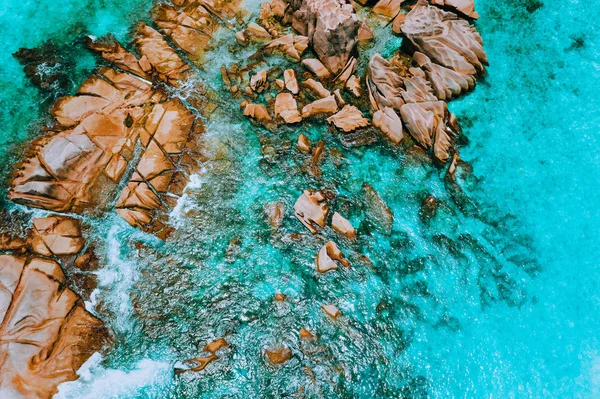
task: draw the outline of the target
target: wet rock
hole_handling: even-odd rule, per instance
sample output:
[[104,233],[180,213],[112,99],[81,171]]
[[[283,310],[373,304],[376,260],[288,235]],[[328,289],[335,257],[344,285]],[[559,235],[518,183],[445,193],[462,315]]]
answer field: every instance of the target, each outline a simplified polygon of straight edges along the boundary
[[449,157],[452,150],[454,141],[458,134],[458,126],[455,117],[448,111],[446,102],[441,101],[410,104],[405,104],[401,110],[402,119],[411,135],[424,149],[429,150],[433,143],[433,151],[435,159],[441,163],[445,163]]
[[40,258],[14,255],[0,255],[0,317],[2,327],[0,331],[0,397],[49,398],[57,392],[57,386],[61,383],[77,379],[77,371],[92,354],[98,351],[109,341],[108,332],[103,323],[88,312],[80,298],[66,286],[67,281],[58,263]]
[[390,235],[393,227],[394,215],[392,211],[370,184],[364,183],[362,187],[364,206],[365,204],[365,212],[367,217],[379,232]]
[[245,34],[248,39],[255,42],[267,41],[272,39],[272,35],[263,27],[255,23],[250,23],[246,29]]
[[379,0],[375,5],[372,10],[373,13],[378,15],[389,21],[393,19],[397,16],[400,11],[401,4],[405,1],[403,0]]
[[332,74],[336,75],[343,69],[355,48],[358,41],[358,31],[360,23],[352,5],[344,0],[304,0],[297,11],[293,15],[293,27],[301,34],[309,37],[310,42],[319,59]]
[[437,7],[429,5],[425,0],[420,0],[408,14],[402,27],[402,32],[414,49],[428,56],[434,62],[464,75],[475,75],[485,73],[484,66],[488,64],[481,37],[474,27],[465,20],[458,17],[453,13],[444,11]]
[[302,65],[306,67],[311,73],[321,81],[325,81],[330,80],[332,76],[328,69],[317,59],[302,59]]
[[280,201],[273,201],[268,203],[263,206],[263,211],[268,221],[270,226],[277,230],[282,224],[285,213],[285,204]]
[[318,232],[317,228],[319,227],[323,228],[326,224],[326,218],[329,211],[329,206],[322,191],[305,190],[304,192],[295,203],[294,208],[295,215],[306,228],[308,228],[311,233],[315,234]]
[[362,89],[361,85],[360,80],[356,75],[352,75],[347,81],[345,86],[347,90],[351,93],[353,97],[358,98],[362,97]]
[[392,31],[396,34],[401,34],[401,29],[403,24],[404,24],[406,16],[402,13],[399,13],[394,19],[392,25]]
[[345,105],[343,109],[327,119],[328,122],[332,124],[337,128],[341,130],[346,133],[351,132],[357,129],[369,126],[369,121],[365,118],[364,118],[362,113],[357,107],[350,105]]
[[292,94],[288,93],[279,93],[276,98],[275,103],[275,115],[281,117],[286,123],[291,124],[301,122],[302,118],[297,108],[297,103]]
[[477,19],[479,18],[479,14],[474,10],[475,5],[473,0],[432,0],[431,2],[432,4],[446,8],[470,18]]
[[302,87],[306,88],[318,98],[327,98],[331,96],[331,95],[330,91],[325,88],[320,82],[316,81],[313,79],[309,79],[301,83]]
[[246,105],[244,111],[244,115],[249,117],[257,121],[257,122],[265,124],[272,121],[272,117],[269,114],[265,106],[261,104],[253,104],[251,103]]
[[366,81],[371,105],[375,111],[387,107],[399,110],[404,103],[402,96],[403,89],[402,74],[400,70],[392,65],[379,54],[374,54],[371,58],[368,65],[366,77]]
[[276,347],[265,349],[265,354],[269,362],[273,365],[279,365],[284,363],[291,359],[292,354],[290,349],[286,346],[282,345]]
[[268,88],[267,72],[266,70],[262,70],[257,73],[251,77],[250,84],[251,89],[256,93],[260,93]]
[[319,273],[324,273],[331,270],[336,270],[338,267],[337,261],[345,267],[349,267],[350,265],[349,261],[345,258],[343,253],[339,249],[335,243],[331,241],[329,241],[322,247],[317,256],[316,261],[316,268]]
[[305,328],[301,328],[299,332],[299,335],[301,339],[306,340],[310,340],[315,338],[315,337],[310,331]]
[[423,201],[420,208],[419,215],[421,219],[425,222],[431,220],[436,215],[437,209],[437,200],[433,195],[428,195]]
[[413,55],[414,62],[424,71],[432,87],[435,96],[440,100],[447,101],[475,87],[476,80],[474,76],[460,73],[432,62],[425,54],[416,51]]
[[98,258],[95,253],[93,246],[89,246],[84,253],[76,258],[74,262],[74,266],[80,270],[87,271],[94,271],[100,269],[100,263]]
[[[138,27],[134,42],[139,52],[155,70],[159,79],[169,83],[174,84],[185,79],[189,76],[190,67],[179,56],[175,51],[167,42],[159,32],[142,22]],[[142,64],[142,69],[146,70]]]
[[280,52],[286,55],[294,61],[299,62],[303,54],[308,47],[309,41],[307,37],[298,35],[289,34],[270,41],[265,47],[265,52],[269,53],[276,52]]
[[334,319],[334,320],[341,316],[341,312],[337,309],[337,307],[332,304],[328,304],[326,305],[322,305],[321,307],[324,312],[330,317]]
[[73,61],[68,56],[60,54],[65,50],[55,45],[51,40],[43,44],[39,47],[31,49],[21,48],[13,55],[23,67],[25,74],[32,84],[45,91],[64,94],[71,87],[69,71],[73,69],[74,65]]
[[17,237],[13,237],[13,235],[9,233],[2,233],[0,236],[0,251],[13,251],[16,253],[23,253],[27,251],[29,244],[27,240],[23,238]]
[[343,217],[337,212],[335,212],[332,219],[331,226],[335,231],[349,239],[355,239],[357,233],[355,228],[351,224],[348,220]]
[[411,71],[423,76],[414,75],[407,78],[403,78],[404,90],[401,94],[405,103],[428,102],[437,100],[429,83],[425,78],[425,74],[420,69],[412,68]]
[[284,302],[286,298],[286,295],[281,293],[277,293],[276,295],[275,293],[274,300],[277,302]]
[[140,140],[145,149],[137,165],[135,172],[122,192],[116,204],[117,213],[133,226],[152,233],[164,239],[173,230],[166,226],[170,210],[174,208],[188,181],[187,174],[197,170],[198,164],[194,160],[197,156],[195,149],[195,137],[198,133],[198,126],[193,114],[178,98],[155,106],[149,115],[140,134]]
[[241,31],[237,31],[235,35],[237,43],[241,45],[247,45],[249,41],[247,36],[246,36],[245,32]]
[[302,110],[302,118],[308,118],[321,115],[328,115],[335,114],[338,109],[337,103],[334,96],[328,96],[330,97],[323,98],[306,105]]
[[297,148],[301,151],[308,153],[310,152],[311,147],[311,143],[307,136],[303,134],[300,134],[298,138],[297,144]]
[[320,178],[322,173],[321,168],[320,170],[319,164],[321,161],[325,152],[325,142],[321,140],[317,144],[312,151],[311,168],[311,172],[316,178]]
[[386,107],[379,110],[373,115],[373,125],[379,128],[387,138],[395,144],[399,144],[402,140],[404,135],[404,129],[400,117],[392,108]]
[[79,253],[84,245],[85,241],[81,235],[80,221],[68,217],[54,216],[55,217],[37,218],[33,219],[33,226],[30,244],[33,251],[45,256],[56,256],[73,255]]
[[128,72],[147,80],[151,79],[150,73],[152,72],[152,67],[146,58],[138,60],[133,54],[129,52],[111,35],[107,35],[99,38],[95,38],[89,37],[87,43],[88,47],[92,50],[98,53],[106,60],[110,63]]
[[290,92],[294,94],[298,94],[299,92],[299,88],[298,83],[294,70],[290,69],[284,71],[284,81],[286,89],[290,91]]
[[[203,349],[204,352],[207,352],[211,355],[204,357],[199,357],[183,361],[186,365],[182,367],[175,367],[175,373],[179,374],[190,371],[194,372],[198,372],[203,370],[211,363],[216,360],[220,358],[216,353],[221,349],[230,346],[224,338],[220,338],[206,345]],[[189,364],[192,367],[188,367]]]
[[358,34],[358,39],[359,43],[365,43],[369,42],[374,39],[374,35],[372,29],[364,22],[362,22],[359,29]]

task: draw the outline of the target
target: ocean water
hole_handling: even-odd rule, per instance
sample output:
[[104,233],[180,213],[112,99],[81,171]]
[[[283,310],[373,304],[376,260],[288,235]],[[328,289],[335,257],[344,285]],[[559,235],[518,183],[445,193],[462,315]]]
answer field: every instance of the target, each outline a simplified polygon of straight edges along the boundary
[[[450,104],[470,142],[461,148],[461,157],[473,165],[473,174],[461,183],[469,200],[458,201],[435,169],[415,157],[382,144],[352,150],[330,151],[341,147],[337,138],[316,123],[272,134],[247,122],[222,88],[217,67],[247,58],[247,52],[231,54],[219,46],[199,71],[201,79],[220,94],[219,108],[206,124],[205,143],[212,159],[193,179],[172,217],[179,230],[165,243],[131,228],[115,214],[85,218],[106,266],[99,273],[99,287],[87,305],[103,318],[114,332],[115,346],[87,362],[78,381],[62,384],[58,398],[228,398],[299,397],[334,397],[594,398],[600,396],[599,285],[600,240],[595,235],[600,219],[600,161],[597,135],[600,128],[600,5],[597,1],[478,0],[478,24],[490,61],[487,75],[470,94]],[[35,137],[35,127],[45,123],[49,95],[31,86],[11,54],[21,46],[36,47],[49,37],[69,52],[73,91],[97,61],[73,40],[81,35],[111,32],[126,42],[133,22],[147,17],[150,1],[35,2],[6,0],[0,7],[0,43],[0,115],[4,129],[0,136],[0,150],[4,174],[27,138]],[[352,268],[317,276],[313,258],[323,242],[308,235],[292,236],[303,229],[290,213],[295,200],[306,187],[324,187],[338,192],[333,206],[360,228],[357,243],[346,242],[327,229],[323,236],[336,240],[352,263]],[[362,183],[370,183],[396,214],[391,236],[376,231],[362,202]],[[313,140],[324,139],[329,150],[320,182],[305,173],[307,162],[292,146],[301,131]],[[177,362],[198,356],[204,344],[224,335],[232,346],[201,373],[173,374]],[[262,349],[282,342],[291,348],[294,356],[285,366],[273,369],[264,362]],[[286,203],[286,218],[279,232],[273,233],[263,218],[262,205],[277,200]],[[390,56],[401,42],[376,26],[377,43],[363,54],[378,51]],[[426,224],[419,217],[420,203],[430,193],[441,202],[436,217]],[[334,323],[322,314],[320,305],[333,302],[344,315]],[[308,346],[297,338],[301,326],[315,332],[320,340]],[[215,40],[229,44],[234,38],[225,30]],[[285,304],[272,302],[277,291],[288,295]],[[287,65],[280,58],[272,57],[270,65]],[[28,209],[2,203],[28,215]],[[372,266],[361,260],[361,254],[370,257]],[[259,1],[246,2],[256,12]],[[173,94],[188,98],[185,89]]]

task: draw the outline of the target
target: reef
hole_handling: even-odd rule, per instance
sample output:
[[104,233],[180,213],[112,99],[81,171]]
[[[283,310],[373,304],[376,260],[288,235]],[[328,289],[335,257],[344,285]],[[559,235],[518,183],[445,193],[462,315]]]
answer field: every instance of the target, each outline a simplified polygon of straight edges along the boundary
[[[72,95],[59,98],[51,108],[52,123],[29,144],[10,178],[9,199],[19,204],[65,214],[98,215],[113,211],[133,226],[165,240],[175,231],[168,217],[183,195],[192,175],[198,172],[206,158],[205,123],[218,106],[213,92],[197,76],[207,53],[215,44],[213,37],[221,28],[235,33],[233,52],[255,45],[257,51],[242,64],[223,65],[220,70],[223,87],[241,113],[266,133],[260,137],[264,158],[279,159],[275,148],[268,143],[280,132],[320,123],[347,149],[381,142],[412,157],[423,156],[452,184],[457,168],[462,165],[458,152],[462,133],[457,119],[448,109],[447,102],[475,88],[476,79],[485,73],[487,61],[481,38],[470,21],[478,17],[471,0],[419,1],[412,5],[390,0],[358,2],[403,39],[403,47],[390,58],[375,53],[360,66],[361,51],[374,36],[369,24],[360,20],[354,3],[346,0],[273,0],[262,4],[258,17],[252,22],[245,20],[238,1],[179,0],[155,6],[152,23],[139,23],[133,39],[134,54],[111,36],[88,40],[88,45],[104,62]],[[0,314],[4,320],[0,329],[0,389],[30,397],[49,397],[59,383],[76,378],[76,371],[89,356],[109,342],[104,324],[87,311],[80,297],[71,289],[58,261],[83,266],[90,259],[78,220],[65,216],[36,219],[27,239],[3,238],[0,274]],[[284,222],[306,227],[310,234],[293,234],[284,239],[318,243],[315,272],[325,275],[344,272],[351,267],[346,252],[360,263],[373,266],[367,257],[345,249],[371,229],[385,236],[391,236],[396,216],[381,195],[366,181],[359,200],[366,219],[356,229],[346,217],[350,210],[334,187],[325,187],[321,180],[323,158],[340,159],[341,150],[328,147],[323,140],[313,143],[299,130],[293,151],[306,157],[305,177],[297,180],[313,185],[297,193],[292,215],[282,200],[260,205],[265,220],[275,237]],[[216,352],[230,345],[222,338],[204,347],[207,356],[191,358],[176,373],[199,372],[222,357]],[[279,344],[262,349],[265,362],[281,368],[296,359],[290,347]],[[421,217],[425,222],[435,217],[438,204],[432,195],[423,202]],[[333,303],[322,303],[322,310],[335,323],[341,322],[342,314]],[[282,56],[293,66],[285,69],[270,66],[266,58]],[[234,255],[242,239],[232,238],[227,252]],[[286,296],[280,293],[275,302],[285,306]],[[336,236],[335,242],[326,237],[330,229]],[[181,99],[181,89],[194,94]],[[315,338],[304,328],[302,338]]]

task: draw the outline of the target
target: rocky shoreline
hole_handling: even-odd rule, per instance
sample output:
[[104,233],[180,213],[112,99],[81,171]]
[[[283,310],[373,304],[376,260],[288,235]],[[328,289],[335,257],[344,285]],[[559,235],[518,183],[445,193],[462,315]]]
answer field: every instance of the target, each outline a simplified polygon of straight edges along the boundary
[[[87,79],[73,96],[59,98],[51,109],[54,124],[29,144],[10,180],[9,199],[19,204],[59,213],[90,215],[116,211],[129,224],[165,240],[174,232],[168,218],[189,182],[205,160],[203,149],[204,119],[210,119],[210,91],[197,79],[196,70],[213,44],[212,37],[222,28],[234,31],[238,47],[256,46],[257,52],[244,64],[223,65],[220,71],[224,85],[245,116],[273,133],[287,125],[301,126],[304,122],[325,124],[346,149],[384,141],[390,146],[425,155],[451,185],[461,164],[457,146],[462,134],[456,117],[448,111],[447,102],[475,88],[476,78],[484,74],[487,61],[480,36],[470,22],[478,17],[472,0],[443,0],[408,2],[402,0],[358,1],[358,5],[345,0],[274,0],[263,2],[256,20],[247,21],[238,1],[180,0],[154,8],[152,26],[141,22],[135,31],[135,55],[111,37],[91,38],[87,45],[107,63]],[[77,379],[76,371],[87,358],[110,342],[110,335],[103,323],[85,310],[82,299],[72,291],[60,265],[85,269],[94,259],[93,250],[82,237],[80,221],[67,216],[52,216],[35,220],[27,238],[3,236],[0,242],[0,316],[0,390],[16,397],[51,397],[61,382]],[[333,208],[335,193],[320,187],[306,187],[293,207],[293,215],[278,203],[264,205],[271,226],[276,230],[284,217],[295,217],[315,236],[328,225],[344,240],[354,240],[358,233],[340,209]],[[403,38],[403,48],[389,59],[373,54],[360,74],[360,47],[374,39],[368,23],[358,18],[357,7],[370,7],[370,18],[382,21]],[[362,186],[367,208],[377,230],[389,235],[395,215],[369,183]],[[327,241],[315,256],[317,273],[334,273],[338,267],[353,267],[334,241]],[[309,174],[319,180],[322,158],[333,155],[323,142],[313,143],[300,133],[296,149],[311,156]],[[178,372],[203,370],[228,343],[222,338],[206,345],[208,356],[191,359]],[[265,359],[275,366],[292,358],[288,347],[265,348]],[[295,66],[285,70],[268,66],[267,58],[282,55]],[[429,196],[423,204],[422,218],[435,216],[436,199]],[[195,93],[186,103],[171,94],[181,86]],[[334,304],[322,304],[323,312],[335,320],[341,314]],[[304,340],[316,339],[307,329],[299,333]]]

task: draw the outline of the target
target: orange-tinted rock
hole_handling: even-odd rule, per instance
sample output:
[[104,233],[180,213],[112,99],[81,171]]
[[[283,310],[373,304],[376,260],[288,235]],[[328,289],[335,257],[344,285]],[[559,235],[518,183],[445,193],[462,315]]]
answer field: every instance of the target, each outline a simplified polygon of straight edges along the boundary
[[33,257],[6,255],[0,255],[0,320],[4,320],[0,326],[0,397],[50,398],[56,393],[58,384],[77,379],[76,372],[91,355],[102,348],[108,342],[108,333],[102,322],[86,311],[80,298],[72,291],[66,287],[65,277],[60,267],[56,262]]
[[281,345],[273,348],[265,349],[265,354],[269,362],[274,365],[279,365],[284,363],[291,359],[292,354],[290,349],[288,347]]
[[480,18],[478,14],[474,9],[475,5],[473,0],[432,0],[431,3],[435,5],[443,7],[459,13],[470,18],[476,19]]
[[345,105],[343,109],[327,119],[328,122],[333,124],[337,128],[345,132],[350,132],[360,128],[369,126],[369,121],[364,117],[362,113],[357,107],[350,105]]
[[392,25],[392,31],[397,34],[401,34],[401,28],[405,21],[406,16],[402,13],[398,13],[398,14],[394,19]]
[[275,115],[281,117],[285,122],[289,124],[301,122],[302,118],[297,108],[297,103],[292,94],[288,93],[279,93],[276,98],[275,105]]
[[300,338],[306,340],[313,339],[314,337],[314,336],[311,332],[304,328],[301,328],[299,332],[299,334]]
[[350,265],[349,261],[345,258],[343,253],[339,249],[335,243],[331,241],[329,241],[322,247],[318,254],[316,259],[317,271],[320,273],[324,273],[331,270],[336,270],[338,267],[336,261],[348,268]]
[[275,301],[280,302],[281,302],[285,301],[286,297],[286,295],[281,293],[276,293],[274,297]]
[[311,78],[301,83],[302,87],[307,89],[315,96],[319,98],[326,98],[331,96],[331,92],[324,87],[321,83]]
[[85,242],[81,234],[80,223],[78,220],[67,217],[55,216],[44,218],[35,218],[33,222],[32,237],[30,242],[33,251],[45,256],[57,256],[77,254],[82,248]]
[[322,305],[321,307],[324,312],[330,317],[334,319],[337,319],[341,314],[341,313],[337,308],[337,307],[332,304],[328,304],[326,305]]
[[323,98],[306,105],[302,110],[302,117],[307,118],[322,115],[330,115],[336,113],[338,109],[337,103],[334,96],[328,96],[330,97]]
[[250,84],[250,86],[254,92],[260,93],[266,89],[268,88],[267,74],[267,70],[262,70],[257,73],[251,77]]
[[249,117],[255,120],[260,123],[264,124],[272,121],[272,117],[269,114],[265,106],[261,104],[246,104],[244,111],[244,115]]
[[347,81],[345,86],[347,90],[351,93],[353,97],[358,98],[362,97],[362,89],[361,85],[360,80],[356,75],[352,75]]
[[186,366],[183,368],[175,368],[175,373],[179,374],[190,371],[194,372],[198,372],[203,370],[211,363],[220,357],[215,353],[225,347],[229,347],[229,345],[225,339],[221,338],[206,345],[203,349],[206,352],[210,353],[210,355],[205,357],[198,357],[186,360],[183,362],[192,365],[190,366]]
[[399,144],[403,138],[404,132],[402,122],[396,111],[388,107],[378,110],[373,116],[373,125],[379,128],[384,134],[387,137],[395,144]]
[[484,67],[487,63],[487,57],[484,50],[481,37],[474,27],[465,20],[460,18],[454,13],[444,11],[438,7],[429,5],[425,0],[420,0],[408,14],[402,27],[402,32],[416,50],[428,56],[434,62],[464,75],[473,75],[485,73]]
[[312,46],[319,59],[332,74],[336,75],[343,69],[355,48],[358,41],[358,31],[360,23],[352,5],[342,0],[304,0],[293,15],[293,27],[301,34],[309,37]]
[[351,224],[348,220],[343,217],[337,212],[335,212],[332,219],[331,226],[335,231],[349,239],[355,239],[357,233],[355,228]]
[[332,76],[328,69],[317,59],[305,59],[301,61],[303,66],[304,66],[314,75],[320,80],[329,80]]
[[370,42],[370,41],[374,39],[374,35],[372,29],[364,22],[362,22],[359,29],[358,34],[358,41],[362,43]]
[[326,222],[326,218],[329,210],[329,206],[326,201],[324,194],[320,191],[305,190],[304,192],[295,203],[294,208],[295,216],[312,232],[310,233],[317,234],[317,227],[325,228]]
[[393,20],[400,11],[401,4],[405,1],[403,0],[379,0],[375,5],[372,10],[372,12],[382,17],[387,20]]
[[162,35],[154,29],[142,22],[138,29],[134,42],[142,57],[145,57],[157,73],[159,78],[166,82],[175,83],[184,79],[189,75],[190,68],[169,45]]
[[245,32],[246,37],[253,41],[259,41],[257,42],[271,40],[272,36],[266,29],[259,25],[255,23],[250,23],[246,29]]
[[89,38],[87,43],[90,48],[98,53],[110,63],[128,72],[146,79],[150,79],[149,70],[142,68],[137,58],[129,52],[111,35],[109,35],[96,39]]
[[285,86],[290,92],[294,94],[298,94],[299,90],[298,82],[296,78],[296,76],[294,70],[290,69],[284,71],[284,80]]
[[302,55],[308,46],[309,42],[307,37],[298,35],[289,34],[272,40],[265,46],[265,52],[280,52],[286,55],[296,62],[300,61]]
[[297,144],[297,148],[302,151],[308,153],[310,152],[311,147],[311,143],[307,136],[303,134],[300,134],[298,138]]

